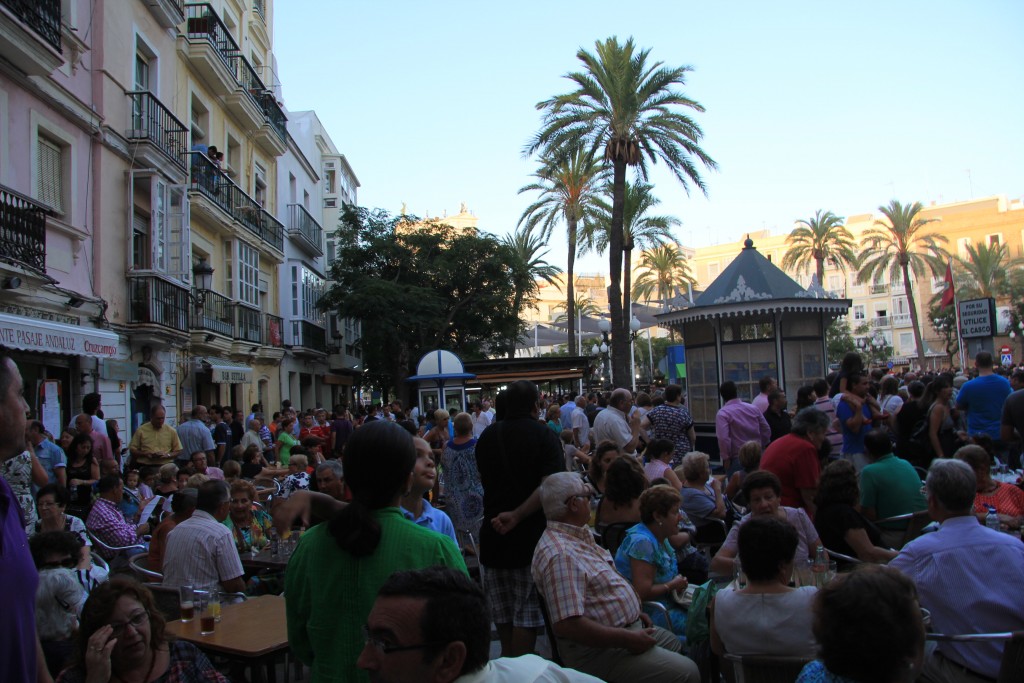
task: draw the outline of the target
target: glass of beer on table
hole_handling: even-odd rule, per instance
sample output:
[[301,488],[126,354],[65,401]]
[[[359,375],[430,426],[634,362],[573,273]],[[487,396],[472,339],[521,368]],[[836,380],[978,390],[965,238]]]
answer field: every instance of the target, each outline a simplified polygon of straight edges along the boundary
[[181,622],[186,623],[190,622],[194,619],[195,613],[195,605],[194,607],[195,593],[193,585],[181,585],[179,589],[180,606]]

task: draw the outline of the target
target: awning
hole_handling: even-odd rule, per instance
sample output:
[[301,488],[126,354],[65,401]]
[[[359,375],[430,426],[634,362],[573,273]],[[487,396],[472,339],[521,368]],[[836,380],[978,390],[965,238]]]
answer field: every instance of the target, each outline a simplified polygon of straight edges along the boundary
[[116,333],[96,328],[54,322],[0,313],[0,343],[11,348],[28,351],[102,358],[113,358],[118,355],[119,337]]
[[203,369],[211,371],[213,383],[236,384],[251,383],[253,375],[252,368],[245,364],[219,358],[199,358],[198,361]]

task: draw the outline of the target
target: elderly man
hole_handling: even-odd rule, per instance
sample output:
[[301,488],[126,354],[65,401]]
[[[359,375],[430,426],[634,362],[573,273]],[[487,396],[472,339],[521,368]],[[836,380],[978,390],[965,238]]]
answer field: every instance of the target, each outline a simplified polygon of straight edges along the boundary
[[[370,680],[394,683],[465,683],[489,681],[514,681],[518,683],[532,683],[536,681],[561,681],[565,683],[596,683],[599,679],[568,669],[531,654],[518,657],[489,660],[490,622],[485,598],[480,588],[463,573],[451,568],[438,566],[419,570],[394,572],[380,589],[367,620],[367,641],[356,663],[359,668],[369,672]],[[405,650],[407,655],[392,655]]]
[[78,432],[89,436],[93,444],[93,453],[96,458],[100,460],[115,460],[111,443],[107,435],[105,425],[102,431],[98,431],[94,430],[91,417],[88,414],[82,413],[75,417],[75,425]]
[[764,447],[770,442],[771,432],[762,410],[739,399],[736,384],[731,381],[726,381],[720,386],[719,393],[724,403],[715,416],[716,430],[720,457],[727,474],[739,469],[738,453],[743,444],[749,441],[756,441]]
[[245,451],[251,446],[255,446],[263,454],[265,445],[260,435],[260,431],[264,425],[261,417],[255,416],[249,422],[249,427],[241,438],[240,444]]
[[[915,580],[921,605],[930,610],[934,631],[947,634],[1010,632],[1024,630],[1024,608],[1020,599],[1024,592],[1024,544],[1018,539],[980,525],[972,513],[976,484],[975,474],[966,462],[940,458],[932,463],[925,487],[929,515],[942,525],[937,532],[927,534],[909,543],[889,565]],[[1002,643],[988,641],[964,643],[941,642],[927,657],[919,680],[931,683],[993,681],[999,673]]]
[[207,454],[203,451],[197,451],[192,453],[190,462],[193,473],[205,475],[211,479],[218,480],[225,480],[224,471],[220,468],[207,465]]
[[[119,475],[113,474],[101,477],[97,484],[99,496],[94,502],[86,521],[86,528],[95,539],[110,547],[124,547],[139,544],[143,535],[149,532],[149,525],[144,523],[137,526],[126,521],[119,507],[123,497],[123,483]],[[107,551],[101,548],[98,553],[109,561],[117,556],[117,552]]]
[[792,423],[790,433],[772,442],[765,451],[761,460],[760,469],[772,472],[779,478],[782,487],[781,504],[789,507],[802,508],[813,518],[815,512],[814,497],[817,492],[820,471],[819,450],[825,440],[829,424],[828,416],[811,406],[799,412]]
[[631,392],[623,387],[613,391],[610,398],[608,407],[595,416],[591,439],[595,444],[605,440],[612,440],[625,455],[636,457],[636,449],[640,441],[642,416],[636,411],[629,417],[629,410],[633,403],[633,398]]
[[[925,498],[921,492],[920,478],[917,472],[909,462],[893,454],[892,444],[886,431],[877,428],[866,435],[864,441],[868,463],[860,474],[861,507],[863,516],[873,521],[924,510],[928,507]],[[897,548],[901,546],[908,521],[877,523],[883,544],[887,547]]]
[[610,553],[596,544],[589,526],[591,490],[575,473],[557,473],[548,477],[541,486],[541,501],[548,525],[537,547],[532,564],[534,581],[548,609],[561,656],[567,665],[613,683],[696,682],[701,679],[694,661],[679,654],[680,642],[671,632],[652,626],[650,620],[642,611],[640,601],[631,583],[615,571]]
[[177,433],[173,428],[165,424],[166,416],[166,409],[160,404],[151,409],[150,420],[139,427],[134,433],[129,445],[129,451],[132,458],[138,464],[149,466],[161,466],[172,462],[182,450],[182,445]]
[[66,454],[62,449],[47,438],[44,425],[38,419],[28,422],[26,433],[26,440],[31,444],[37,459],[46,471],[49,483],[56,483],[63,487],[67,487],[66,466]]
[[346,501],[345,495],[346,491],[344,482],[343,467],[340,460],[330,459],[320,464],[316,470],[316,482],[318,491],[325,494],[338,501]]
[[493,422],[493,417],[482,409],[482,406],[479,400],[473,400],[470,404],[470,414],[473,425],[473,437],[478,439],[486,428]]
[[196,405],[191,412],[191,419],[179,425],[176,431],[182,446],[178,461],[179,467],[185,466],[189,458],[197,452],[205,452],[208,461],[213,461],[216,456],[216,447],[211,431],[207,425],[208,413],[205,406]]
[[203,483],[198,490],[196,510],[191,517],[177,525],[168,535],[163,561],[164,573],[163,584],[169,586],[193,585],[197,589],[210,590],[219,588],[229,592],[241,592],[245,590],[244,573],[231,530],[223,524],[230,512],[230,494],[228,485],[222,481],[211,480]]
[[571,414],[573,442],[576,447],[584,451],[589,451],[590,441],[590,423],[586,414],[587,401],[586,397],[581,395],[575,398],[575,408]]

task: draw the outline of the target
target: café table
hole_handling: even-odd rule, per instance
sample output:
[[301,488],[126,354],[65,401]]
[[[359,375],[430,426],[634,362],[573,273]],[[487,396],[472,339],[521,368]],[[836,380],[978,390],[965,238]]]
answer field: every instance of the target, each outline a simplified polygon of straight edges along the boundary
[[272,555],[269,546],[264,548],[254,555],[250,552],[246,552],[240,553],[240,558],[243,568],[248,572],[256,573],[265,570],[275,570],[282,571],[286,568],[290,555],[279,550],[278,555]]
[[283,596],[263,595],[239,603],[222,605],[221,618],[212,634],[202,636],[199,615],[186,624],[178,620],[168,622],[166,630],[169,635],[194,644],[206,653],[217,655],[251,668],[253,681],[264,678],[273,683],[276,678],[275,666],[278,660],[288,652],[288,643],[285,604]]

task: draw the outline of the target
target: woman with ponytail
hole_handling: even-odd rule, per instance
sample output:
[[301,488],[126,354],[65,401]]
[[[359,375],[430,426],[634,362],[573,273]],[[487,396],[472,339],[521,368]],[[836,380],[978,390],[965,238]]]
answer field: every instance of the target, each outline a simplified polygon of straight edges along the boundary
[[[311,683],[334,681],[369,681],[366,672],[356,668],[356,661],[366,641],[362,631],[379,588],[394,571],[444,565],[467,571],[458,548],[449,538],[420,527],[404,518],[399,506],[402,495],[409,490],[416,455],[412,438],[406,430],[389,421],[374,421],[354,431],[345,446],[342,458],[346,483],[352,492],[352,502],[338,505],[330,520],[313,527],[303,535],[287,566],[285,586],[288,634],[292,651],[299,660],[311,667]],[[313,503],[318,512],[324,501],[319,499]]]

